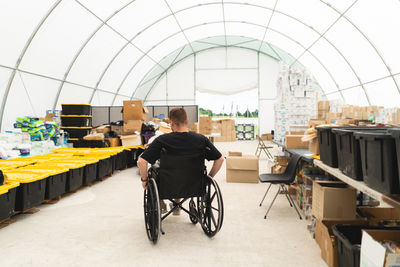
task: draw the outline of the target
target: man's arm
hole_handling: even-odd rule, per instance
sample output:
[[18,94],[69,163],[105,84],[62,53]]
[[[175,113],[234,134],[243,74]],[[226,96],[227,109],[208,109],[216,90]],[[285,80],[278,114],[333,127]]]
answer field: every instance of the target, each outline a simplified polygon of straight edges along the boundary
[[147,185],[148,179],[147,175],[148,171],[148,161],[140,157],[137,162],[137,166],[138,165],[141,178],[142,184],[143,189],[147,189]]
[[221,167],[224,161],[224,157],[222,155],[221,157],[213,162],[213,165],[209,173],[209,176],[213,177],[212,178],[217,174]]

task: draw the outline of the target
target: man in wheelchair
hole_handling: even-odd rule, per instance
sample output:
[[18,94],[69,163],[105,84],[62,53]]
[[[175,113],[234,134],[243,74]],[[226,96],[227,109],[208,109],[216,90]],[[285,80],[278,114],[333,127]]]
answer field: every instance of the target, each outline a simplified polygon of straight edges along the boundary
[[[152,222],[160,217],[160,221],[173,212],[182,209],[189,214],[192,223],[197,223],[199,219],[204,231],[210,236],[216,234],[219,230],[222,223],[223,210],[222,199],[219,188],[215,181],[212,179],[220,169],[223,163],[224,159],[221,154],[209,140],[208,138],[200,134],[194,133],[188,131],[188,120],[186,112],[183,108],[175,108],[170,111],[169,117],[171,122],[172,133],[162,135],[156,138],[144,152],[138,161],[138,165],[141,177],[142,186],[145,190],[145,212],[146,228],[150,239],[155,243],[158,238],[158,232],[155,236],[153,228],[149,236],[149,229],[148,221]],[[163,206],[159,199],[167,199],[172,202],[171,209],[162,219],[159,214],[149,221],[147,217],[151,216],[159,205]],[[204,163],[204,159],[210,160],[214,161],[211,169],[207,175]],[[215,200],[219,202],[216,204],[222,208],[220,209],[213,207],[218,214],[217,221],[215,218],[211,203]],[[189,212],[181,204],[190,197]],[[153,165],[158,160],[160,160],[160,167],[158,168]],[[154,202],[149,195],[154,195],[158,200]],[[192,197],[197,197],[197,208]],[[148,164],[153,164],[149,171]],[[146,209],[150,210],[146,213]]]

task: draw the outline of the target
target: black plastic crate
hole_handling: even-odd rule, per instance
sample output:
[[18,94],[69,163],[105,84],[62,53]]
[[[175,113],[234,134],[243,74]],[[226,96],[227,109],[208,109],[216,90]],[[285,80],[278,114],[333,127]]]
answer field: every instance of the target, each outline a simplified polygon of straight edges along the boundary
[[46,186],[45,199],[48,200],[53,199],[62,195],[66,192],[66,184],[67,180],[68,172],[64,172],[64,173],[57,174],[49,177],[46,180]]
[[363,177],[361,159],[360,148],[360,144],[359,140],[355,138],[354,133],[356,131],[381,131],[387,129],[382,127],[347,127],[343,128],[336,128],[332,129],[333,134],[335,135],[337,152],[338,164],[338,168],[345,174],[353,179],[362,181]]
[[110,145],[108,140],[93,140],[75,139],[69,139],[68,142],[72,143],[74,148],[100,148],[109,147]]
[[62,115],[61,118],[61,124],[62,126],[71,127],[87,127],[92,126],[92,116],[88,115]]
[[46,182],[47,178],[43,179],[28,183],[21,183],[19,187],[17,187],[15,206],[15,211],[24,211],[39,205],[44,202],[45,196],[46,186]]
[[389,132],[395,140],[396,146],[397,162],[398,170],[398,175],[400,180],[400,128],[393,128],[388,130]]
[[91,105],[85,104],[62,104],[62,115],[91,115]]
[[122,170],[127,168],[128,155],[128,151],[127,150],[123,150],[123,151],[117,154],[116,156],[115,169],[118,170]]
[[84,167],[80,167],[75,169],[70,169],[67,176],[66,189],[65,189],[67,193],[79,189],[83,184],[83,179]]
[[322,127],[316,127],[316,128],[318,132],[318,136],[320,152],[320,159],[326,164],[334,168],[338,168],[338,157],[337,152],[336,139],[334,133],[333,134],[332,129],[337,127],[324,126],[320,126]]
[[399,175],[397,162],[396,145],[395,140],[389,132],[385,131],[375,131],[373,132],[355,132],[354,134],[356,138],[360,140],[360,147],[363,177],[364,182],[370,187],[384,194],[395,194],[400,192],[399,183]]
[[91,128],[92,127],[61,127],[61,129],[67,132],[68,132],[69,136],[74,139],[77,138],[79,139],[85,137],[83,136],[89,135]]
[[112,174],[112,160],[110,156],[109,158],[101,159],[98,164],[98,166],[97,179],[101,179],[107,176]]
[[16,194],[17,188],[11,188],[13,189],[9,189],[8,192],[0,195],[0,220],[2,220],[11,217],[14,213],[15,208]]
[[127,156],[127,164],[128,168],[134,167],[137,166],[137,162],[139,158],[139,157],[143,152],[144,150],[141,148],[132,148],[128,151]]
[[84,167],[83,184],[84,185],[88,185],[86,184],[91,183],[93,182],[97,179],[98,163],[91,163],[93,164],[88,164]]
[[334,225],[332,228],[333,234],[335,235],[338,255],[338,267],[360,267],[360,253],[362,234],[362,229],[391,229],[396,230],[400,229],[399,227],[372,226],[362,225]]

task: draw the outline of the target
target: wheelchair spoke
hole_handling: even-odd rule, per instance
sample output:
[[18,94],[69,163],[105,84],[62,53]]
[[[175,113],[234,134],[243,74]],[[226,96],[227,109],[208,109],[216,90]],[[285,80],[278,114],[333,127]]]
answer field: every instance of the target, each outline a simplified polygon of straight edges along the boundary
[[214,215],[212,211],[210,209],[210,215],[212,216],[210,216],[214,225],[215,228],[217,228],[217,223],[216,223]]
[[211,208],[218,212],[219,212],[219,209],[215,208],[216,207],[211,206]]
[[212,202],[215,197],[217,192],[215,191],[210,200],[210,204]]

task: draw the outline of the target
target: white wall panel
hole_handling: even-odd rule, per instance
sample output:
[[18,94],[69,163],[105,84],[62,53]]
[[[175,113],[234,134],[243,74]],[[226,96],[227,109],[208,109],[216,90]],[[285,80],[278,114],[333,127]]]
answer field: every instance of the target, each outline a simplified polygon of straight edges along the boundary
[[40,21],[45,15],[50,8],[51,8],[55,1],[50,0],[34,1],[0,1],[0,34],[1,38],[0,45],[0,64],[11,66],[15,65],[20,54],[28,39]]
[[196,67],[197,69],[208,68],[225,68],[226,66],[226,49],[224,48],[217,48],[219,49],[214,49],[203,52],[196,55]]
[[397,90],[393,81],[390,77],[385,79],[381,80],[371,83],[364,85],[369,96],[370,97],[371,105],[379,105],[387,107],[398,107],[400,102],[400,95]]
[[61,104],[64,103],[88,103],[92,94],[93,90],[85,87],[79,86],[72,84],[67,83],[63,85],[63,89],[61,92],[57,105],[58,108],[61,108]]
[[75,62],[68,76],[68,80],[90,86],[95,86],[102,72],[112,58],[120,49],[127,42],[109,28],[103,26],[93,37],[81,53]]
[[127,71],[132,65],[132,64],[142,56],[142,53],[131,45],[127,45],[119,55],[115,59],[105,73],[98,87],[111,92],[116,92]]
[[130,2],[133,2],[130,0],[111,0],[113,1],[105,0],[80,0],[80,2],[98,16],[104,20],[108,18],[110,16],[117,10],[121,8]]
[[113,106],[123,106],[123,101],[126,100],[130,100],[130,98],[128,97],[123,96],[119,95],[118,94],[114,102]]
[[166,82],[166,78],[165,73],[162,78],[158,81],[149,94],[146,101],[150,101],[165,100],[166,98],[166,88],[167,84]]
[[279,63],[275,60],[267,56],[260,54],[259,61],[259,88],[259,97],[262,99],[275,99],[277,92],[276,87],[277,79],[279,71]]
[[92,103],[90,103],[94,106],[110,106],[112,105],[112,101],[114,98],[114,94],[109,93],[100,91],[96,91],[95,95],[93,96]]
[[63,78],[65,71],[76,53],[84,42],[101,22],[74,1],[69,0],[67,1],[62,1],[59,5],[53,12],[43,25],[32,42],[23,59],[20,66],[22,69],[59,78]]
[[126,38],[130,39],[139,33],[145,28],[151,25],[151,24],[165,16],[171,15],[171,13],[167,6],[163,0],[152,0],[151,2],[147,0],[136,0],[136,1],[120,12],[108,22],[114,28],[123,34]]
[[259,133],[261,134],[266,133],[270,133],[274,128],[274,121],[275,117],[274,112],[274,106],[275,100],[260,100],[259,103]]
[[391,68],[393,73],[397,73],[400,72],[400,57],[399,53],[400,41],[400,35],[397,34],[400,28],[400,21],[399,17],[400,7],[400,1],[392,0],[387,0],[385,1],[358,1],[355,5],[346,15],[370,38],[374,45],[376,45],[379,51]]
[[361,86],[359,86],[357,87],[342,91],[342,94],[346,103],[347,104],[363,106],[367,106],[368,104],[368,102],[365,94],[364,91]]
[[46,109],[51,109],[54,102],[58,87],[60,82],[32,75],[21,73],[17,73],[10,91],[5,109],[3,121],[3,129],[10,129],[15,121],[17,117],[26,116],[34,116],[43,117],[46,113]]
[[362,82],[365,82],[389,75],[388,71],[385,67],[378,55],[373,48],[357,30],[350,23],[343,19],[341,19],[326,33],[326,37],[331,40],[349,61],[356,71]]
[[329,70],[341,89],[360,84],[357,78],[350,67],[345,60],[336,49],[332,46],[324,39],[320,39],[316,44],[312,46],[310,50],[314,55],[320,59],[320,60],[326,67]]
[[230,68],[257,68],[257,55],[254,51],[237,48],[232,47],[227,49],[227,67]]
[[[145,56],[138,63],[133,69],[132,71],[122,86],[119,93],[123,94],[124,95],[131,95],[142,79],[146,74],[154,65],[155,64],[152,60]],[[130,68],[128,69],[123,70],[125,76],[127,72],[128,72]],[[135,65],[136,60],[135,62],[132,62],[131,66]]]
[[173,71],[169,71],[167,74],[167,88],[168,100],[177,100],[181,99],[185,100],[190,99],[194,99],[194,58],[190,57],[182,61],[174,66]]

